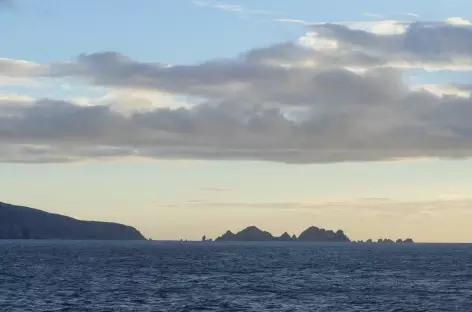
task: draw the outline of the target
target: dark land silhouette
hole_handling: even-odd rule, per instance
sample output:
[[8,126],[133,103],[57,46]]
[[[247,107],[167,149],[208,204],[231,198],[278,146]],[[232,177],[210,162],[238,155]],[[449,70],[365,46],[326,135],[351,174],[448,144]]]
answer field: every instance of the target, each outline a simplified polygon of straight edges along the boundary
[[[364,243],[363,241],[351,241],[349,237],[345,234],[343,230],[334,231],[316,227],[314,226],[310,227],[302,232],[298,237],[294,233],[291,237],[287,232],[283,233],[280,237],[274,236],[269,232],[261,230],[255,226],[250,226],[235,234],[229,230],[214,241],[223,242],[227,241],[244,242],[251,241],[256,242],[279,241],[319,242],[329,242],[344,243],[348,242],[359,243]],[[379,239],[376,243],[415,243],[412,239],[409,238],[405,240],[399,239],[395,241],[388,239]],[[374,243],[374,240],[368,239],[365,243]]]
[[27,207],[17,206],[0,202],[0,239],[49,239],[72,240],[145,240],[142,234],[135,228],[121,224],[104,222],[88,221],[84,221],[61,215],[45,212],[40,210]]

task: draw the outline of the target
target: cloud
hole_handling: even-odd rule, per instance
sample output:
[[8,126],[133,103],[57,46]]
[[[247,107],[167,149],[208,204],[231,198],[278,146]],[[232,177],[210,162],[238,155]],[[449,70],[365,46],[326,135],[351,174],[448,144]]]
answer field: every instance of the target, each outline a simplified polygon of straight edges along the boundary
[[[81,106],[69,102],[49,100],[40,100],[32,105],[18,105],[18,99],[5,100],[0,106],[0,154],[4,162],[33,162],[103,160],[110,158],[145,158],[227,160],[253,160],[292,163],[312,163],[395,160],[422,157],[466,158],[472,155],[472,128],[469,121],[472,117],[472,99],[453,96],[441,97],[426,91],[416,91],[406,88],[395,74],[377,72],[360,75],[344,71],[332,71],[305,77],[311,84],[299,81],[294,93],[280,93],[285,96],[283,105],[304,104],[298,112],[270,106],[247,104],[242,100],[238,104],[225,102],[201,104],[190,108],[157,108],[125,115],[113,110],[112,106],[102,105]],[[276,101],[271,93],[263,90],[256,97],[262,99]]]
[[390,216],[411,218],[412,217],[419,217],[450,214],[452,211],[457,214],[470,215],[472,211],[471,207],[472,199],[464,197],[447,197],[441,198],[443,199],[422,201],[405,201],[389,199],[374,200],[366,199],[354,199],[342,201],[309,203],[311,202],[234,202],[199,200],[192,200],[181,203],[160,203],[160,207],[167,208],[221,209],[253,209],[286,210],[292,212],[315,214],[319,213],[325,215],[350,214],[370,216]]
[[[416,22],[408,25],[403,33],[366,31],[338,24],[319,24],[311,26],[313,41],[325,40],[326,45],[308,46],[288,42],[251,50],[235,58],[218,59],[191,65],[173,65],[137,61],[115,52],[84,53],[71,62],[43,64],[4,59],[0,60],[0,75],[19,78],[71,79],[114,90],[113,95],[105,99],[72,102],[50,99],[36,100],[20,105],[21,99],[12,97],[0,99],[0,162],[66,162],[123,158],[143,158],[270,161],[299,164],[356,161],[387,161],[417,158],[466,158],[472,156],[472,99],[468,95],[469,85],[436,85],[410,86],[405,83],[403,67],[421,66],[448,68],[469,62],[472,49],[471,27],[441,22]],[[189,99],[190,105],[179,104],[176,97]],[[135,90],[132,97],[128,90]]]
[[371,13],[365,12],[367,13],[363,13],[364,16],[378,19],[384,18],[384,16],[380,14],[375,13]]
[[148,111],[160,107],[191,107],[191,104],[186,102],[184,99],[177,99],[177,97],[170,94],[152,90],[120,88],[110,88],[104,95],[97,98],[81,97],[72,99],[72,102],[86,106],[91,106],[99,104],[108,106],[113,110],[125,114],[131,114],[137,111]]
[[401,12],[398,14],[404,15],[410,17],[416,18],[420,18],[420,15],[416,13],[408,12]]
[[274,15],[275,13],[269,11],[261,10],[251,10],[243,7],[239,5],[232,4],[228,4],[215,1],[193,1],[193,4],[198,5],[196,6],[211,8],[238,14],[245,15]]
[[447,19],[446,20],[446,21],[448,24],[455,25],[472,26],[472,23],[468,20],[461,17],[452,17]]
[[215,2],[199,1],[193,1],[194,4],[198,6],[215,8],[218,9],[226,11],[241,13],[243,12],[243,11],[242,7],[238,5],[224,4],[219,3]]
[[284,18],[280,18],[275,20],[276,22],[287,23],[291,23],[305,25],[310,25],[314,23],[306,21],[305,20],[295,19]]
[[[364,96],[380,97],[397,95],[383,93],[401,92],[403,87],[394,88],[387,90],[379,87],[384,83],[392,83],[392,87],[397,83],[392,81],[399,74],[393,70],[381,69],[371,71],[364,75],[357,75],[341,68],[286,68],[278,66],[268,66],[264,62],[278,58],[298,60],[305,53],[311,55],[316,52],[303,50],[287,44],[273,49],[252,51],[243,60],[213,61],[191,66],[175,66],[167,67],[155,64],[138,63],[115,53],[100,53],[80,56],[77,63],[53,66],[51,71],[53,76],[72,76],[81,77],[96,85],[117,88],[130,88],[154,90],[166,93],[198,97],[216,101],[257,103],[290,106],[305,106],[317,102],[365,101]],[[341,86],[346,89],[345,94],[351,94],[350,99],[336,90]],[[360,58],[352,61],[367,64],[373,60]],[[337,61],[333,59],[326,56],[326,60]],[[346,66],[350,64],[344,60]]]
[[[298,23],[309,26],[311,31],[299,39],[306,46],[312,46],[318,50],[322,47],[331,48],[326,54],[336,55],[338,59],[344,59],[352,62],[349,67],[361,67],[367,64],[357,64],[350,59],[354,55],[361,55],[374,61],[371,65],[401,68],[422,68],[430,70],[448,69],[453,70],[472,70],[472,25],[470,21],[459,17],[452,17],[444,21],[430,22],[395,20],[365,21],[347,21],[331,23],[320,22],[316,23],[296,20],[279,20],[281,21]],[[311,59],[316,63],[325,63],[318,56],[312,55]]]
[[38,76],[45,72],[45,67],[39,64],[22,60],[15,60],[3,58],[0,58],[0,76],[4,76],[12,78],[18,78],[27,77]]
[[404,32],[389,34],[377,34],[364,30],[352,29],[345,25],[333,24],[324,24],[312,25],[311,29],[321,38],[336,41],[340,51],[360,51],[366,54],[383,58],[386,63],[391,65],[402,64],[411,67],[429,67],[433,66],[447,68],[451,66],[463,66],[470,68],[472,57],[472,28],[462,20],[460,24],[456,18],[453,23],[449,22],[418,22],[410,23]]
[[8,104],[15,103],[15,105],[29,104],[33,104],[36,100],[32,97],[23,95],[15,94],[4,94],[0,93],[0,105],[4,104]]
[[451,95],[460,97],[469,98],[472,92],[472,88],[470,85],[454,84],[426,84],[422,85],[418,85],[412,86],[412,89],[417,90],[425,90],[440,96]]
[[[468,70],[472,68],[472,27],[463,24],[444,22],[411,22],[391,20],[370,22],[346,22],[334,24],[324,23],[310,25],[311,32],[300,38],[302,45],[291,43],[276,44],[269,47],[250,50],[235,59],[210,60],[204,63],[184,66],[155,63],[144,63],[135,61],[115,52],[104,52],[80,55],[74,62],[44,65],[5,59],[0,60],[0,74],[20,77],[38,75],[57,77],[74,76],[92,80],[98,85],[124,87],[131,87],[154,88],[153,84],[164,83],[164,75],[174,75],[177,81],[179,75],[195,72],[184,80],[195,89],[211,88],[207,86],[199,86],[197,81],[203,76],[216,76],[223,74],[238,82],[225,86],[237,93],[241,84],[243,72],[257,74],[258,70],[282,72],[280,68],[263,68],[255,62],[280,66],[295,66],[361,68],[365,69],[378,67],[409,68]],[[231,78],[241,73],[241,79]],[[196,70],[207,72],[202,74]]]

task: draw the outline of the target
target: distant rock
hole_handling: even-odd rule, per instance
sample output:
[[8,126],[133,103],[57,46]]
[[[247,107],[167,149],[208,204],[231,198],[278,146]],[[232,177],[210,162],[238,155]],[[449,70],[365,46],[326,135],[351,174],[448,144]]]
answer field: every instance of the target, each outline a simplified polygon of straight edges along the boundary
[[241,231],[236,234],[231,233],[233,232],[228,231],[222,236],[216,239],[218,241],[272,241],[277,240],[268,232],[263,231],[254,226],[251,226]]
[[236,236],[235,234],[228,230],[227,232],[220,237],[217,238],[216,241],[232,241],[236,240]]
[[286,232],[279,237],[274,237],[271,233],[261,230],[254,226],[251,226],[235,234],[230,231],[228,231],[220,237],[215,240],[220,241],[295,241],[318,242],[349,242],[349,239],[342,230],[335,232],[315,227],[311,227],[306,230],[298,237],[295,235],[291,236]]
[[[404,240],[400,239],[395,240],[395,241],[391,239],[379,239],[378,238],[377,243],[384,244],[410,244],[415,242],[410,238]],[[373,240],[371,239],[369,239],[365,242],[368,243],[373,243]]]
[[394,241],[390,239],[380,239],[376,242],[378,243],[389,244],[394,243]]
[[342,230],[338,230],[336,233],[330,230],[321,229],[317,227],[312,226],[301,233],[298,239],[299,241],[322,242],[350,242],[350,239],[346,236]]
[[213,241],[213,239],[205,237],[207,236],[205,235],[204,235],[201,240],[201,242],[205,243],[209,243]]
[[47,239],[70,240],[147,240],[139,231],[132,227],[121,224],[113,223],[79,220],[62,215],[54,214],[31,208],[13,205],[0,202],[0,239]]
[[282,234],[278,239],[280,241],[291,241],[292,239],[292,237],[286,232]]

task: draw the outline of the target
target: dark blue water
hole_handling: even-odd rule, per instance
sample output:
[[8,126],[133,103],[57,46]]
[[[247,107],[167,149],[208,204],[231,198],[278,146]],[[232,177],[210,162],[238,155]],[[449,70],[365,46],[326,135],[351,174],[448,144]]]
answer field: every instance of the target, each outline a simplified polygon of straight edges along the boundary
[[410,246],[289,244],[191,244],[144,242],[135,243],[121,242],[86,242],[2,241],[0,245],[0,311],[337,311],[472,311],[472,245],[414,245]]

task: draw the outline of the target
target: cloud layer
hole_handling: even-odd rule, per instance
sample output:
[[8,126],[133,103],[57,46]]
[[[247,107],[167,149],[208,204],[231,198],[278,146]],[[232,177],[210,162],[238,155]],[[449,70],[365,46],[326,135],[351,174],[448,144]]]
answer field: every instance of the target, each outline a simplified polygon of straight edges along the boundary
[[[468,96],[445,95],[426,88],[414,88],[405,82],[405,68],[468,68],[472,63],[472,30],[465,20],[456,18],[443,22],[414,22],[405,26],[404,31],[397,33],[361,30],[338,24],[319,24],[310,26],[310,33],[303,44],[283,43],[246,52],[237,58],[213,60],[199,64],[185,66],[138,62],[115,52],[84,54],[68,63],[36,64],[24,61],[0,59],[0,75],[13,78],[44,78],[51,79],[72,77],[96,86],[127,90],[144,90],[189,98],[193,105],[172,108],[154,108],[162,105],[149,105],[149,109],[124,114],[114,109],[130,99],[112,98],[113,103],[89,103],[85,106],[78,103],[48,99],[36,100],[20,97],[0,97],[0,162],[64,162],[129,157],[192,159],[257,160],[291,163],[311,163],[391,160],[422,157],[468,157],[472,155],[472,99]],[[469,86],[454,86],[453,90],[470,91]]]

